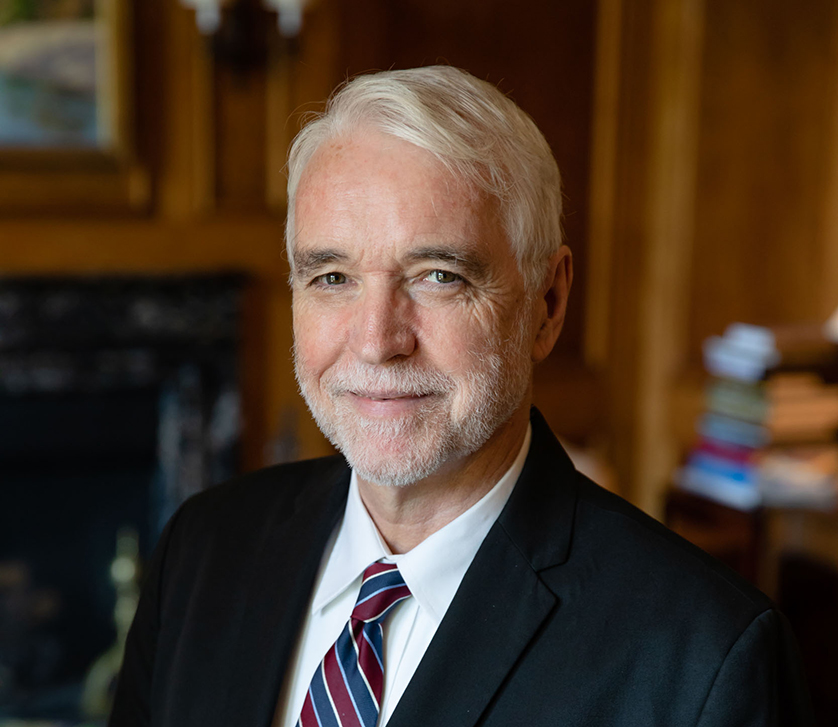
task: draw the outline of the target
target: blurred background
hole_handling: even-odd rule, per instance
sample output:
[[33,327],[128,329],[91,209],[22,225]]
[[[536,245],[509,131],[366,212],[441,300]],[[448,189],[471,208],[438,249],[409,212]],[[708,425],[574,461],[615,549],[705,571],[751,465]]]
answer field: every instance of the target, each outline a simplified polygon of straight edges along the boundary
[[576,274],[565,331],[554,354],[537,371],[536,402],[586,472],[731,565],[781,602],[799,636],[821,725],[838,725],[838,514],[835,510],[838,414],[837,322],[824,326],[838,307],[838,3],[825,0],[366,0],[0,0],[0,726],[102,723],[142,570],[163,523],[186,496],[239,472],[330,452],[296,392],[291,363],[290,299],[283,242],[285,154],[306,113],[318,109],[336,83],[364,71],[448,62],[496,84],[532,115],[555,151],[566,185],[566,241],[573,251]]

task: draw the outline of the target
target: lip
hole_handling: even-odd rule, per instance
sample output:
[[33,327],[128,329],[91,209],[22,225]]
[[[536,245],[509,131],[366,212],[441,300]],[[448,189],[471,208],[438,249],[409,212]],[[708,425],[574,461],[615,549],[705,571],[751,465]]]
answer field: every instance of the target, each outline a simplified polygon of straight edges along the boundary
[[349,393],[356,397],[378,401],[395,400],[413,398],[421,398],[426,395],[420,395],[408,393],[404,393],[395,391],[351,391]]
[[393,416],[408,413],[429,400],[434,395],[428,394],[413,394],[400,392],[380,391],[365,391],[361,392],[349,391],[345,395],[360,413],[375,416]]

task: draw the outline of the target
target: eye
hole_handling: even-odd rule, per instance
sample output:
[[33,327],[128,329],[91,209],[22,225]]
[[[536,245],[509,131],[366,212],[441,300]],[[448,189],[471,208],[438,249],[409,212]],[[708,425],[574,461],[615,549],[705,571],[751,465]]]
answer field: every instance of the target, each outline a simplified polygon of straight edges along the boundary
[[330,272],[315,278],[314,282],[321,285],[332,286],[341,285],[345,283],[347,279],[343,273],[337,272]]
[[450,271],[438,269],[434,270],[427,274],[426,278],[436,283],[445,284],[450,284],[458,282],[462,280],[462,277]]

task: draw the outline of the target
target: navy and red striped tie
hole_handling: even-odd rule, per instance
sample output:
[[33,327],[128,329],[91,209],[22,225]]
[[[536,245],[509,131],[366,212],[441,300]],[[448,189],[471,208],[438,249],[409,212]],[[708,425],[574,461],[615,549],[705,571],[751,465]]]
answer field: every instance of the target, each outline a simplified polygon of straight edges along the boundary
[[360,593],[348,623],[317,669],[309,687],[297,727],[373,727],[377,724],[383,687],[383,640],[382,623],[396,604],[411,595],[395,564],[374,563],[365,570]]

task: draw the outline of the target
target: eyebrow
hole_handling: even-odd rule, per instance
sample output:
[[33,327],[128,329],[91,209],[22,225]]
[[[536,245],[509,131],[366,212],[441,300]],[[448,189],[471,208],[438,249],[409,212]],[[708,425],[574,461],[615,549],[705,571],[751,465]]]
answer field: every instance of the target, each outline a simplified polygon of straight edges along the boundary
[[436,246],[420,248],[412,251],[406,256],[409,261],[414,262],[428,260],[443,262],[451,264],[463,271],[469,277],[478,279],[485,276],[488,266],[484,260],[470,253],[459,248],[441,247]]
[[306,277],[313,272],[323,267],[335,263],[346,263],[350,258],[345,254],[336,250],[328,249],[322,250],[313,250],[305,251],[295,250],[293,255],[294,261],[294,269],[295,275],[302,277]]
[[[452,265],[465,273],[467,277],[478,280],[486,276],[489,265],[482,259],[459,248],[440,246],[427,246],[410,251],[406,256],[408,262],[435,261],[447,263]],[[294,275],[300,278],[305,278],[324,267],[337,263],[347,263],[350,259],[348,255],[338,250],[332,249],[318,249],[314,250],[295,250],[293,257],[294,261]]]

